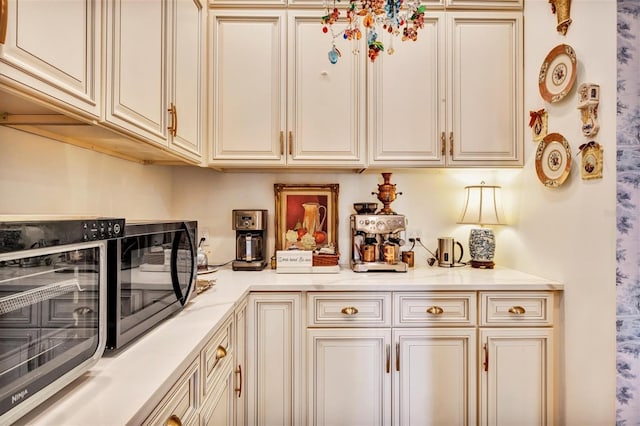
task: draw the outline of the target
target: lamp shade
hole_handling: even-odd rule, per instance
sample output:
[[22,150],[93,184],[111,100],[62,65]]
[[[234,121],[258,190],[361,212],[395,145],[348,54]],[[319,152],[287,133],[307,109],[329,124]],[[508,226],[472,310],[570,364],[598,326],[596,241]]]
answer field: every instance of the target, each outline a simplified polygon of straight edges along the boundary
[[463,224],[496,225],[505,223],[502,207],[501,194],[501,186],[484,185],[484,184],[465,187],[466,193],[465,203],[458,223]]

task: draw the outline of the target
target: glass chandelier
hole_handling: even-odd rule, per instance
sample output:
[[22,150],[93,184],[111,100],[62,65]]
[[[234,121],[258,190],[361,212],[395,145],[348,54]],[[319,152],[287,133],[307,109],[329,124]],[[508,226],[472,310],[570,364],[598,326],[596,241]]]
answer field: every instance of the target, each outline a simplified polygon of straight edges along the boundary
[[[386,50],[389,55],[394,53],[393,44],[393,38],[401,36],[402,41],[410,40],[417,41],[418,30],[424,28],[424,14],[426,7],[421,5],[419,0],[349,0],[349,5],[346,9],[346,18],[347,24],[346,28],[338,33],[334,32],[333,24],[337,22],[341,14],[336,4],[341,0],[325,0],[326,14],[322,17],[323,33],[330,33],[332,37],[332,47],[328,55],[330,63],[335,64],[341,55],[335,44],[335,39],[341,37],[350,41],[356,41],[361,39],[362,35],[361,25],[365,28],[368,51],[368,56],[373,63],[381,51],[385,51],[385,47],[380,34],[387,32],[391,37],[390,45]],[[353,53],[358,53],[356,48]]]

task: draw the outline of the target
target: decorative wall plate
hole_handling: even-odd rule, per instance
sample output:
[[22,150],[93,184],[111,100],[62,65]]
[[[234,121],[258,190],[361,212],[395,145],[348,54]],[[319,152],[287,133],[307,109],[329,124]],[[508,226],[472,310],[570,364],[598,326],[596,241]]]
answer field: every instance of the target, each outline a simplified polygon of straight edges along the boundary
[[549,102],[554,103],[560,101],[569,93],[573,86],[576,78],[576,73],[577,63],[575,52],[572,47],[566,44],[560,44],[551,50],[546,57],[540,69],[539,76],[539,90],[543,99]]
[[557,187],[563,184],[570,172],[571,166],[571,150],[568,142],[560,133],[549,133],[538,145],[535,158],[536,172],[539,179],[546,187]]

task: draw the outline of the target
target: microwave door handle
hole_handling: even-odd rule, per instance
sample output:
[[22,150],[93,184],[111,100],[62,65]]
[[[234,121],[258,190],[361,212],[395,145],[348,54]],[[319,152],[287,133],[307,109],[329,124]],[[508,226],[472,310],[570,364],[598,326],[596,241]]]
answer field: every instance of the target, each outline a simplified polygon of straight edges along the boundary
[[[177,298],[183,306],[187,300],[186,295],[182,291],[179,280],[177,266],[178,250],[180,246],[180,238],[175,238],[172,243],[171,257],[170,261],[171,267],[171,278],[174,291]],[[188,226],[184,222],[181,226],[181,228],[185,233],[188,242],[188,246],[191,252],[191,258],[195,259],[194,243],[189,232]],[[195,261],[192,260],[191,265],[191,270],[189,276],[193,279],[195,275]]]

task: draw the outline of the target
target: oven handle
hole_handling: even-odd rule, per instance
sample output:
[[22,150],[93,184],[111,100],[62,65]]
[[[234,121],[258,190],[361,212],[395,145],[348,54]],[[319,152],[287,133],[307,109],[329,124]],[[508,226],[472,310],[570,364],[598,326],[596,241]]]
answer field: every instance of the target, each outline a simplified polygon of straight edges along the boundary
[[[178,250],[180,246],[180,238],[173,238],[170,263],[171,267],[171,279],[175,295],[182,305],[186,304],[189,291],[187,289],[187,294],[183,294],[181,289],[178,275],[177,264]],[[187,224],[183,222],[180,227],[185,233],[191,253],[191,258],[192,258],[190,275],[192,282],[195,276],[195,248],[194,242],[190,234]]]

